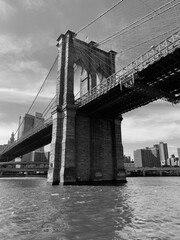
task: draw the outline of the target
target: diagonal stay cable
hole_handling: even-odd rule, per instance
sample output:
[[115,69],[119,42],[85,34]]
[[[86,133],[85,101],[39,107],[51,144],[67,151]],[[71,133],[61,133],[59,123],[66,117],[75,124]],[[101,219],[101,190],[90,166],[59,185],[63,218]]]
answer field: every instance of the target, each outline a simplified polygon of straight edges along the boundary
[[159,12],[156,10],[152,8],[146,3],[142,0],[138,0],[147,7],[152,11],[153,11],[158,15],[160,16]]
[[[58,58],[58,56],[57,56],[54,61],[52,66],[49,71],[39,90],[34,99],[27,112],[27,115],[29,113],[32,108],[42,89],[50,74],[52,70],[55,65],[56,62]],[[24,120],[23,120],[20,125],[19,125],[17,130],[16,131],[14,135],[16,135],[18,132],[22,124],[23,124]]]
[[[155,14],[155,10],[153,10],[153,11],[149,13],[141,18],[132,23],[128,26],[122,29],[110,36],[104,39],[98,43],[97,44],[98,46],[103,44],[107,42],[112,40],[112,39],[116,38],[121,35],[141,25],[155,17],[154,15],[152,16],[150,15]],[[176,6],[180,4],[180,2],[178,3],[177,3],[173,5],[168,8],[167,8],[160,12],[158,12],[158,15],[160,15]],[[167,3],[156,9],[156,11],[158,11],[168,5],[175,1],[176,0],[172,0]],[[157,14],[156,15],[157,17]],[[136,24],[138,25],[135,25]]]
[[163,33],[159,34],[158,35],[153,37],[150,39],[148,39],[142,42],[132,46],[123,50],[118,52],[117,55],[121,54],[122,53],[130,50],[140,46],[149,42],[151,42],[151,41],[163,36],[170,33],[171,32],[172,32],[180,28],[180,26],[178,27],[177,27]]
[[124,1],[125,0],[121,0],[119,1],[114,5],[101,14],[89,23],[76,32],[76,36],[78,34],[91,25],[102,17],[113,9],[118,5]]
[[45,117],[55,102],[56,100],[56,93],[53,98],[51,100],[47,106],[44,110],[42,114],[44,118],[45,118]]
[[40,92],[41,92],[42,89],[50,74],[52,69],[53,69],[54,66],[58,58],[58,56],[57,56],[54,61],[52,66],[49,71],[46,77],[39,90],[33,101],[28,110],[27,113],[28,114],[32,108],[35,102],[38,97]]

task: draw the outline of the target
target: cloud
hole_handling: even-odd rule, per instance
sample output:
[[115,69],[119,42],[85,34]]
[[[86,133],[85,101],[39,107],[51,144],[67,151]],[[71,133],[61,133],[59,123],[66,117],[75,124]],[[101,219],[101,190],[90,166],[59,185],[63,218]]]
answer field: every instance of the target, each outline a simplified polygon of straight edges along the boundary
[[4,113],[0,112],[0,119],[4,117],[6,115]]
[[10,139],[12,131],[17,129],[17,124],[13,123],[9,124],[11,123],[6,124],[8,123],[1,123],[0,128],[0,134],[1,132],[0,137],[0,144],[6,144],[8,142],[8,138]]
[[[35,97],[37,93],[38,92],[32,91],[34,90],[30,91],[29,90],[28,88],[25,92],[23,89],[23,91],[13,88],[0,88],[0,101],[2,102],[11,103],[11,102],[15,103],[24,104],[30,104]],[[41,100],[41,102],[45,101],[47,104],[48,100],[53,96],[47,94],[43,94],[43,96],[40,96]],[[1,118],[1,114],[0,116]]]
[[122,138],[124,149],[124,153],[131,156],[133,159],[133,151],[137,149],[141,149],[146,147],[150,147],[162,141],[168,144],[169,155],[173,153],[177,155],[177,149],[180,145],[179,146],[180,138],[180,105],[176,105],[172,106],[172,105],[161,100],[158,101],[132,111],[123,115],[122,128]]
[[23,4],[24,8],[27,9],[39,10],[40,9],[45,5],[45,1],[43,0],[24,0],[19,2],[22,4]]
[[[35,96],[35,93],[27,91],[22,91],[12,88],[0,88],[0,101],[2,102],[11,103],[11,102],[15,103],[19,103],[23,104],[30,103]],[[23,98],[23,102],[22,100]]]
[[[47,74],[48,70],[41,65],[38,61],[34,60],[16,59],[12,58],[11,60],[8,59],[4,65],[0,67],[0,87],[3,88],[15,88],[21,90],[27,90],[27,89],[31,92],[33,92],[33,90],[38,90],[40,86],[43,82]],[[49,79],[49,77],[47,81],[48,83]]]
[[12,63],[13,62],[9,63],[9,66],[12,71],[21,72],[30,70],[31,71],[40,75],[40,76],[45,75],[45,74],[47,71],[46,69],[42,67],[41,63],[35,60],[16,60],[16,61]]
[[163,121],[165,122],[160,125],[156,124],[157,125],[154,125],[149,122],[145,125],[144,126],[141,122],[140,125],[140,126],[131,125],[127,123],[126,124],[124,127],[124,132],[126,132],[125,136],[123,137],[124,141],[132,142],[137,141],[135,142],[154,141],[160,141],[175,138],[173,137],[178,137],[180,134],[179,124],[173,122],[169,124],[166,120]]
[[20,38],[15,36],[7,35],[0,35],[0,47],[1,45],[0,52],[2,58],[2,55],[13,54],[19,54],[25,51],[30,51],[32,47],[32,45],[31,38],[29,37],[24,38]]
[[6,2],[2,0],[0,0],[0,20],[6,20],[13,15],[16,11],[16,9],[11,6]]
[[138,108],[129,114],[125,115],[123,122],[123,141],[130,143],[137,142],[141,143],[150,141],[153,142],[165,141],[170,140],[174,138],[179,138],[180,134],[180,107],[178,106],[173,107],[169,104],[165,103],[160,103],[156,104],[151,104],[138,110]]
[[48,62],[48,68],[50,63],[52,64],[53,63],[49,60],[53,61],[52,56],[51,58],[52,53],[57,55],[56,42],[52,36],[52,35],[51,31],[47,30],[48,31],[42,30],[37,33],[26,36],[17,36],[14,34],[0,34],[0,59],[2,59],[0,62],[0,67],[7,64],[7,62],[11,62],[15,63],[12,61],[18,60],[16,61],[27,59],[33,59],[33,62],[36,58],[37,59],[41,62],[42,62],[46,65]]

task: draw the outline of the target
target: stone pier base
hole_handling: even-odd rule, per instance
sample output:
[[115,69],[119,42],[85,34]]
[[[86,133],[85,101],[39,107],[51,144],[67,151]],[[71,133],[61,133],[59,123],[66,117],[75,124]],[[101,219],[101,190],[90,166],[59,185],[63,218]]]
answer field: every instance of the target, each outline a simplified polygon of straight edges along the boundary
[[[123,150],[121,136],[121,122],[122,118],[111,119],[99,118],[95,118],[77,114],[78,115],[71,115],[71,135],[71,141],[66,140],[72,144],[67,145],[67,148],[63,148],[63,141],[64,137],[62,136],[58,147],[57,143],[52,145],[53,149],[50,164],[51,166],[48,173],[48,181],[54,185],[60,183],[64,185],[119,185],[127,182],[123,159]],[[59,158],[54,156],[56,147]],[[54,170],[53,166],[59,166]],[[62,133],[67,131],[61,129]],[[75,130],[72,130],[72,126],[74,126]],[[62,152],[58,152],[60,148]],[[51,161],[56,159],[56,162]]]

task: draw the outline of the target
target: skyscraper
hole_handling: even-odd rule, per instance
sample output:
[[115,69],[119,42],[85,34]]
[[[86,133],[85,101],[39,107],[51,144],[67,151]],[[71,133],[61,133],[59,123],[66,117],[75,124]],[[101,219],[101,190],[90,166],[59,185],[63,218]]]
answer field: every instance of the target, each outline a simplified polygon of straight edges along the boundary
[[180,160],[180,148],[177,148],[178,157]]
[[134,151],[134,161],[135,167],[143,167],[143,158],[144,160],[143,155],[143,149],[138,149]]
[[169,156],[168,157],[168,152],[167,143],[160,142],[159,145],[159,152],[161,165],[167,165],[167,161]]
[[160,155],[159,146],[157,145],[152,146],[154,147],[149,148],[151,152],[151,156],[150,161],[151,159],[150,166],[156,167],[160,167],[161,166]]
[[178,166],[180,166],[180,148],[177,148],[178,158]]

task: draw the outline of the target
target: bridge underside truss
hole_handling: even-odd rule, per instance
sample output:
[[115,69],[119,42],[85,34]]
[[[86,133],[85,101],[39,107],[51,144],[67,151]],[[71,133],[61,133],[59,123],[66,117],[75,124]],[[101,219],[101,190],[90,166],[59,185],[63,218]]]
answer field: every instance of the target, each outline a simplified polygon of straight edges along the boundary
[[16,158],[41,147],[46,145],[50,143],[51,142],[52,132],[52,124],[51,122],[47,125],[46,125],[37,131],[38,130],[34,131],[31,132],[33,133],[29,134],[23,138],[9,146],[3,153],[1,157],[1,161],[10,161]]
[[105,116],[109,115],[109,116],[121,114],[142,106],[159,99],[163,99],[174,104],[178,103],[180,99],[180,49],[176,49],[175,51],[171,53],[150,65],[146,68],[138,72],[135,75],[133,79],[131,78],[122,85],[118,85],[111,89],[106,93],[101,95],[88,103],[80,107],[78,111],[87,113],[92,114],[104,114]]

